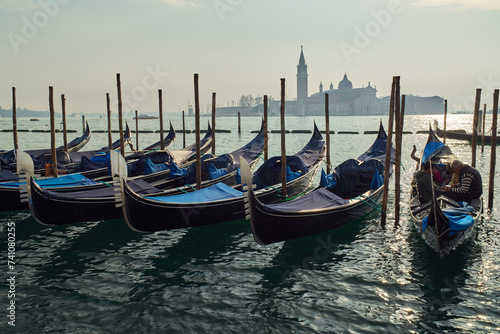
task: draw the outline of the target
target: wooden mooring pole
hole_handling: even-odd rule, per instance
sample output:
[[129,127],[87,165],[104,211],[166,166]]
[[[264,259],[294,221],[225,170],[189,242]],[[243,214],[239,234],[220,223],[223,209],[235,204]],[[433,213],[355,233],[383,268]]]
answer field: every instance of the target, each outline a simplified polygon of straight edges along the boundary
[[213,127],[212,136],[212,153],[215,157],[215,146],[216,140],[215,142],[216,126],[216,94],[214,91],[212,94],[212,129]]
[[85,124],[85,115],[82,115],[82,131],[84,134],[86,129]]
[[399,84],[397,88],[396,101],[395,116],[396,120],[395,147],[395,161],[394,163],[395,167],[394,171],[395,175],[395,226],[399,226],[400,214],[401,186],[400,187],[401,174],[401,165],[402,143],[403,132],[404,122],[405,102],[406,96],[402,94],[401,104],[399,100],[400,88]]
[[399,86],[399,76],[394,76],[393,79],[391,92],[390,105],[388,124],[387,135],[386,154],[385,161],[384,182],[383,197],[382,206],[381,225],[385,227],[387,216],[388,192],[389,188],[390,166],[392,155],[392,138],[394,118],[395,101],[396,87]]
[[108,130],[108,147],[110,152],[112,149],[112,140],[111,121],[111,115],[110,98],[109,93],[106,93],[107,114]]
[[287,184],[286,186],[287,181],[286,174],[287,168],[285,136],[285,78],[281,78],[281,105],[280,109],[281,131],[281,171],[282,191],[282,195],[285,199],[287,195]]
[[52,173],[54,177],[58,177],[57,160],[56,144],[55,135],[55,112],[54,108],[53,91],[53,87],[49,85],[49,103],[50,117],[51,139],[51,149],[52,169]]
[[477,141],[477,136],[478,120],[480,104],[481,94],[481,88],[477,88],[476,90],[475,105],[473,119],[472,140],[472,146],[471,165],[472,167],[476,167],[476,163]]
[[447,119],[447,101],[445,98],[444,103],[444,118],[443,139],[443,144],[446,144],[446,137]]
[[162,151],[165,149],[164,140],[163,141],[164,136],[163,119],[163,107],[162,90],[160,89],[158,89],[159,108],[159,112],[160,132],[160,147]]
[[331,161],[330,158],[330,133],[329,128],[330,130],[329,123],[329,94],[325,92],[325,113],[326,133],[326,150],[327,148],[326,154],[327,174],[330,174]]
[[68,151],[67,130],[66,115],[66,106],[65,102],[66,102],[65,96],[63,93],[61,96],[62,113],[63,131],[63,135],[64,149],[67,153]]
[[14,145],[14,149],[18,150],[18,142],[17,123],[17,119],[16,100],[16,88],[14,87],[12,87],[12,106],[13,134]]
[[497,137],[497,127],[498,113],[499,93],[499,89],[495,89],[493,97],[492,126],[491,151],[490,171],[489,178],[489,186],[488,207],[488,211],[491,212],[493,207],[494,191],[494,185],[495,167],[496,159]]
[[238,112],[238,134],[241,134],[241,114],[242,113]]
[[484,153],[485,136],[486,122],[485,124],[486,119],[485,118],[487,109],[487,105],[485,103],[484,106],[482,117],[481,133],[482,135],[481,152],[482,153]]
[[201,160],[200,137],[200,114],[199,95],[198,74],[194,74],[194,79],[195,101],[195,125],[196,157],[196,178],[197,190],[201,189]]
[[263,99],[264,107],[264,160],[267,161],[268,159],[268,96],[264,95]]
[[183,109],[182,114],[182,119],[183,135],[183,148],[187,147],[186,146],[186,137],[185,120],[185,112]]
[[138,152],[139,148],[139,123],[138,114],[138,110],[135,110],[135,119],[136,139],[136,149]]
[[124,140],[123,125],[123,114],[122,105],[121,88],[121,84],[120,75],[118,72],[116,75],[117,81],[117,85],[118,105],[118,111],[119,123],[120,143],[120,149],[122,156],[125,156]]

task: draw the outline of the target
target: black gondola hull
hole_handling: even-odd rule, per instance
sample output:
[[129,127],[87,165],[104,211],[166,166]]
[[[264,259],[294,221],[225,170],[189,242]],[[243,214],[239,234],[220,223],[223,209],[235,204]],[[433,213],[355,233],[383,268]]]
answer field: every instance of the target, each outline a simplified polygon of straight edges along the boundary
[[[203,203],[183,204],[160,202],[145,198],[136,194],[126,185],[124,191],[126,205],[124,207],[124,216],[127,223],[133,230],[143,232],[151,232],[216,224],[245,218],[245,211],[243,197],[234,198],[229,200],[225,200],[208,202]],[[312,168],[310,172],[287,184],[287,190],[288,196],[296,196],[301,194],[310,186],[319,167],[319,164]],[[274,203],[279,201],[283,198],[278,188],[270,188],[259,192],[256,195],[265,203]]]
[[31,179],[31,195],[30,199],[31,203],[30,208],[31,213],[34,219],[40,223],[46,225],[59,225],[111,219],[121,218],[121,208],[117,208],[113,197],[103,198],[85,198],[68,200],[48,198],[40,187]]
[[253,206],[252,214],[253,218],[252,226],[254,235],[260,244],[268,245],[274,243],[303,237],[324,232],[338,228],[356,219],[361,217],[374,209],[373,203],[380,203],[382,199],[382,187],[369,196],[370,200],[358,201],[342,206],[326,210],[314,212],[272,213],[267,212],[261,204],[255,198],[252,200]]

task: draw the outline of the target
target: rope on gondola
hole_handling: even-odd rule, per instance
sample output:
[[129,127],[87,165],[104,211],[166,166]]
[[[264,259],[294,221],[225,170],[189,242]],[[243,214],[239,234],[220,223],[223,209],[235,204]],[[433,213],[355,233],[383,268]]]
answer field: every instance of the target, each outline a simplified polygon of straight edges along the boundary
[[184,192],[182,193],[189,193],[187,191],[180,188],[175,187],[177,188],[174,189]]
[[113,186],[108,183],[104,181],[98,181],[98,183],[101,183],[107,185],[108,187],[112,187]]
[[279,189],[271,186],[267,186],[263,189],[272,189],[277,191],[278,193],[278,197],[285,197],[286,199],[286,196],[282,195],[282,191]]
[[479,135],[483,135],[483,134],[485,135],[491,132],[492,132],[492,127],[489,127],[491,128],[487,131],[485,131],[483,132],[485,133],[481,132],[477,127],[475,128],[478,134]]
[[[378,204],[369,197],[364,195],[360,195],[353,199],[358,199],[366,204],[379,211],[383,213],[386,213],[381,210],[382,206]],[[368,203],[370,202],[364,200],[362,197],[364,197],[368,199],[369,200],[375,204]]]

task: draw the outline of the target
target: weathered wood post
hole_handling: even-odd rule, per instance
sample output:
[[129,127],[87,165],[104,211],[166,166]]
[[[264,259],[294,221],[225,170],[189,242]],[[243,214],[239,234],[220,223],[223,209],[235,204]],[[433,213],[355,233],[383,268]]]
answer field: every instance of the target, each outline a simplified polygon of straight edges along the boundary
[[57,159],[56,145],[55,136],[55,112],[54,108],[53,91],[53,87],[49,85],[49,104],[50,116],[51,138],[51,154],[52,164],[53,176],[58,178]]
[[183,148],[187,147],[186,146],[186,137],[185,120],[185,112],[183,109],[182,114],[182,118],[183,134]]
[[67,130],[66,115],[66,109],[65,100],[66,102],[65,96],[63,93],[61,96],[62,112],[63,132],[64,151],[68,152]]
[[443,138],[443,144],[446,144],[446,137],[447,119],[447,101],[445,98],[444,103],[444,124],[443,133],[444,131]]
[[159,108],[159,112],[160,130],[160,147],[162,151],[165,149],[164,140],[163,141],[164,136],[163,119],[163,109],[162,90],[160,89],[158,89]]
[[16,88],[14,87],[12,87],[12,103],[13,131],[14,149],[18,150],[18,142],[17,123],[17,119],[16,100]]
[[400,212],[401,186],[400,187],[401,173],[401,165],[402,143],[403,131],[404,123],[405,101],[406,96],[402,94],[401,105],[399,99],[399,84],[397,88],[396,103],[396,109],[395,113],[396,119],[396,142],[395,163],[394,161],[395,167],[395,226],[399,226]]
[[215,144],[216,124],[216,94],[214,91],[212,94],[212,129],[213,127],[212,136],[212,154],[215,155]]
[[82,115],[82,131],[84,134],[86,130],[85,123],[86,125],[85,120],[85,115]]
[[242,113],[238,112],[238,134],[241,134],[241,114]]
[[194,74],[194,79],[195,101],[195,123],[196,159],[196,176],[197,190],[201,189],[201,159],[200,136],[200,112],[199,97],[198,74]]
[[264,109],[264,160],[267,161],[268,159],[268,96],[264,95],[263,99]]
[[491,212],[493,207],[494,191],[494,187],[495,167],[496,159],[497,137],[497,129],[498,111],[499,95],[499,91],[497,88],[494,92],[493,101],[492,129],[491,148],[491,159],[490,163],[489,184],[488,209],[489,212]]
[[135,118],[136,140],[136,149],[138,152],[139,148],[139,125],[138,110],[135,110]]
[[327,174],[330,174],[331,161],[330,152],[330,141],[329,112],[329,94],[325,92],[325,112],[326,132],[326,145],[327,152],[326,150],[326,155],[327,161],[326,159],[327,169]]
[[388,191],[389,189],[390,165],[392,156],[392,137],[394,118],[394,106],[395,102],[396,86],[399,86],[399,76],[394,76],[392,84],[390,106],[388,124],[387,134],[386,155],[385,160],[384,183],[383,197],[382,206],[381,225],[385,227],[387,215]]
[[477,142],[477,138],[478,118],[480,105],[481,93],[481,88],[477,88],[476,90],[475,105],[473,119],[472,140],[472,151],[471,162],[471,166],[474,167],[476,166],[476,160]]
[[123,116],[121,90],[121,84],[120,75],[118,72],[116,75],[117,81],[117,85],[118,105],[119,127],[120,137],[120,149],[122,156],[125,156],[124,140],[123,125]]
[[486,125],[485,121],[486,121],[485,117],[486,117],[487,106],[488,105],[484,104],[484,108],[482,116],[482,123],[481,130],[482,136],[481,153],[484,153],[485,135]]
[[285,198],[287,195],[287,188],[286,184],[287,180],[286,175],[287,168],[285,136],[285,78],[281,78],[281,105],[280,109],[281,129],[281,158],[282,190],[282,194]]
[[110,152],[113,149],[112,144],[112,140],[111,121],[111,115],[110,98],[109,93],[106,93],[107,114],[108,130],[108,147]]

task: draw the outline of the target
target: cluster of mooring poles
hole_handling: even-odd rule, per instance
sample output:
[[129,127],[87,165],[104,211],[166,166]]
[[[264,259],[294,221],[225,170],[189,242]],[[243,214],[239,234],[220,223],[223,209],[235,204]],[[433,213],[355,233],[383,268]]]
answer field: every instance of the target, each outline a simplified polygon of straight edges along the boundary
[[401,189],[400,184],[401,160],[403,127],[404,123],[405,99],[405,95],[400,97],[400,76],[394,76],[392,83],[390,102],[387,137],[384,179],[384,185],[382,205],[381,225],[385,227],[387,216],[388,195],[389,187],[390,170],[392,155],[392,140],[394,123],[395,121],[395,151],[394,160],[395,194],[395,212],[394,216],[395,220],[395,226],[399,226]]
[[[394,76],[392,83],[387,134],[387,151],[385,160],[384,183],[381,224],[386,225],[390,170],[392,155],[392,146],[393,128],[395,123],[394,140],[395,144],[394,167],[395,189],[395,207],[394,211],[395,225],[399,225],[401,188],[400,187],[401,158],[402,140],[405,106],[405,95],[400,96],[400,76]],[[499,90],[494,90],[493,101],[492,128],[487,132],[485,128],[486,104],[484,104],[483,111],[480,110],[481,89],[477,88],[476,93],[472,131],[472,138],[471,167],[476,166],[477,135],[481,133],[481,152],[484,152],[485,134],[491,131],[491,156],[489,182],[488,212],[492,211],[494,196],[494,182],[496,155]],[[198,74],[194,74],[195,111],[196,159],[196,180],[197,188],[201,190],[201,161],[200,138],[200,112]],[[286,198],[286,164],[285,127],[285,79],[281,78],[281,85],[280,128],[281,138],[282,193]],[[51,152],[53,176],[58,177],[56,146],[55,141],[55,120],[53,87],[49,85],[49,100],[51,139]],[[125,156],[123,122],[123,117],[120,74],[116,73],[120,143],[120,153]],[[327,148],[326,152],[327,174],[331,173],[330,146],[329,100],[329,95],[325,92],[325,106],[326,136]],[[264,115],[264,159],[268,160],[268,95],[263,95]],[[18,149],[16,101],[16,88],[12,86],[12,107],[14,148]],[[215,91],[212,95],[212,155],[216,153],[216,94]],[[164,150],[163,107],[162,89],[158,89],[160,129],[160,141],[161,149]],[[63,93],[61,97],[64,147],[68,151],[66,119],[66,99]],[[108,127],[108,147],[112,150],[110,94],[106,92],[106,99]],[[443,143],[446,143],[447,111],[447,100],[444,100],[444,128]],[[182,111],[183,148],[186,144],[185,112]],[[139,145],[138,113],[136,109],[136,151]],[[238,133],[241,134],[241,115],[238,111]],[[85,132],[85,116],[82,116],[83,131]]]
[[[481,88],[476,88],[475,103],[472,126],[471,153],[471,166],[476,168],[476,163],[478,139],[478,135],[481,134],[481,153],[484,153],[485,135],[491,131],[491,145],[490,164],[489,179],[488,202],[488,213],[491,213],[493,207],[494,193],[494,181],[496,157],[497,139],[498,104],[499,102],[499,89],[494,89],[493,99],[492,122],[491,130],[486,130],[486,117],[487,105],[484,104],[482,112],[480,108],[481,100]],[[446,143],[447,102],[445,99],[444,120],[444,126],[443,143]]]

